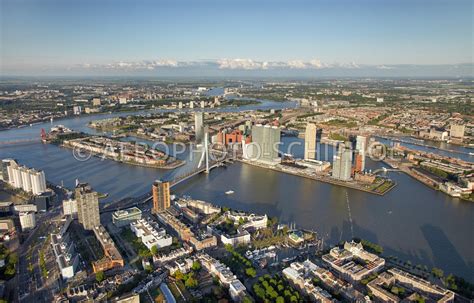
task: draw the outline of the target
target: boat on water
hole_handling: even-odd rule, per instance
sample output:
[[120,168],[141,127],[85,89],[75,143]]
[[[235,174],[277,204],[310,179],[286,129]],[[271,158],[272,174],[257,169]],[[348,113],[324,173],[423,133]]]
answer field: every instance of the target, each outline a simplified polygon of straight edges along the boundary
[[471,156],[474,156],[474,152],[469,152],[470,157]]
[[230,195],[234,194],[234,191],[233,190],[229,190],[225,192],[226,195]]
[[109,196],[109,193],[99,193],[98,196],[99,199],[106,198]]

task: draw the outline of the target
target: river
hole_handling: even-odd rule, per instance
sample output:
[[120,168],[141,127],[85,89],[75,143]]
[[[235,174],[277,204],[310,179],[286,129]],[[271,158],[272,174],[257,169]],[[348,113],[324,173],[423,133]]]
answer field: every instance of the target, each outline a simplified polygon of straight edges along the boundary
[[[178,185],[172,191],[179,195],[188,195],[220,205],[278,217],[282,222],[295,223],[301,227],[317,231],[332,244],[352,237],[346,198],[346,191],[349,197],[354,236],[367,239],[383,246],[387,255],[394,255],[413,263],[442,268],[447,273],[454,273],[474,282],[474,246],[471,233],[474,229],[474,204],[458,200],[431,189],[402,173],[392,172],[387,175],[398,183],[397,187],[383,197],[238,163],[234,163],[226,168],[216,168],[208,175],[202,174]],[[37,142],[21,144],[0,145],[0,158],[13,157],[23,164],[44,170],[49,181],[59,184],[63,181],[66,186],[73,187],[76,178],[89,183],[98,191],[109,193],[108,201],[140,195],[150,190],[151,182],[169,172],[162,170],[133,166],[93,157],[87,161],[79,162],[74,159],[70,150]],[[42,127],[49,130],[50,122],[32,126],[0,132],[0,141],[38,137]],[[128,114],[126,113],[109,114],[75,117],[53,122],[78,130],[94,132],[86,126],[92,120]],[[264,102],[265,108],[294,106],[295,104]],[[303,144],[292,148],[292,153],[301,158],[303,151]],[[303,143],[299,138],[283,138],[284,147],[293,142]],[[368,168],[376,169],[382,164],[368,160]],[[257,105],[243,107],[250,110],[261,108]],[[232,196],[223,193],[230,189],[236,191]],[[236,107],[220,110],[238,110]]]

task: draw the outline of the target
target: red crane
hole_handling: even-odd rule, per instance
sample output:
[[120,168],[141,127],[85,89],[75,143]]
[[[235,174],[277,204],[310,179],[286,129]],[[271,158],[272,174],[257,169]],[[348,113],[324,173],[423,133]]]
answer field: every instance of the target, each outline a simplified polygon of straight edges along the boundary
[[42,128],[41,131],[41,138],[43,142],[46,142],[47,138],[47,135],[44,128]]

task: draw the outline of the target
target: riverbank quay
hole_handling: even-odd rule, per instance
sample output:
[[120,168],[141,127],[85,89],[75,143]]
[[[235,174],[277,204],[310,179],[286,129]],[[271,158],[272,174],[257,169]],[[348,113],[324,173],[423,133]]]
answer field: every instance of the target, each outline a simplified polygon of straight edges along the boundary
[[443,191],[441,187],[445,184],[442,179],[436,176],[432,175],[431,176],[428,172],[424,172],[419,166],[414,166],[413,164],[405,162],[404,163],[398,162],[394,163],[393,161],[384,160],[383,163],[404,173],[414,179],[420,182],[434,190],[443,192],[449,196],[460,199],[461,200],[470,202],[474,202],[474,201],[471,197],[467,197],[462,195],[458,196],[455,196],[444,190]]
[[[390,136],[376,135],[375,137],[381,138],[387,140],[395,142],[409,144],[426,148],[430,149],[443,151],[462,155],[470,155],[470,153],[452,149],[435,146],[429,144],[425,144],[424,141],[426,140],[422,140],[422,142],[418,142],[419,139],[409,140],[399,138]],[[465,145],[461,145],[457,144],[458,146],[467,147],[469,147]],[[432,141],[435,142],[445,142],[443,141]]]
[[117,141],[106,137],[90,136],[90,137],[68,140],[64,140],[61,146],[62,147],[73,149],[73,152],[76,157],[80,157],[81,159],[92,156],[109,159],[118,162],[133,165],[161,169],[165,169],[169,170],[174,169],[185,164],[187,162],[175,158],[162,151],[147,148],[142,145],[127,142]]
[[[392,181],[386,181],[382,183],[378,184],[378,186],[374,187],[374,184],[367,184],[359,182],[351,181],[347,182],[334,179],[328,176],[319,175],[315,173],[306,173],[301,170],[297,170],[294,168],[286,168],[282,165],[279,164],[275,165],[269,165],[261,163],[255,161],[251,161],[243,159],[237,159],[239,162],[250,165],[275,171],[292,175],[309,179],[321,182],[344,187],[353,189],[377,195],[382,196],[384,195],[398,185]],[[390,186],[384,185],[388,182],[392,182]],[[382,191],[377,191],[378,188],[382,188]]]

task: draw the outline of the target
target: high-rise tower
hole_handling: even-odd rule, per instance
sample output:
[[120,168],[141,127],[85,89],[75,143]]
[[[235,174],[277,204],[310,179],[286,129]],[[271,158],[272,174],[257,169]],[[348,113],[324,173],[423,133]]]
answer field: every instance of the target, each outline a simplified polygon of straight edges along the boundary
[[316,125],[312,123],[308,123],[306,127],[305,134],[305,142],[304,159],[307,160],[312,160],[316,159],[316,141],[317,129]]
[[85,230],[93,230],[95,227],[100,225],[100,214],[98,197],[98,193],[92,190],[92,188],[86,183],[81,183],[76,186],[75,192],[75,196],[77,203],[78,220]]

